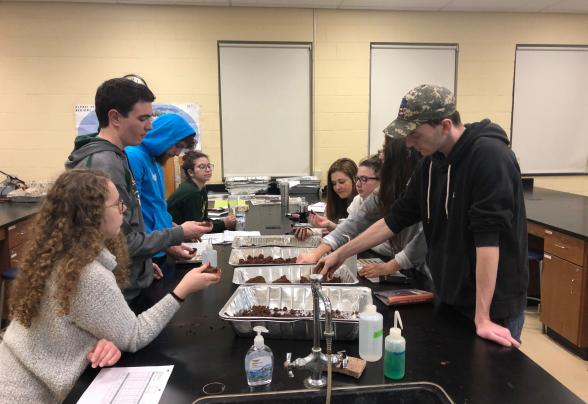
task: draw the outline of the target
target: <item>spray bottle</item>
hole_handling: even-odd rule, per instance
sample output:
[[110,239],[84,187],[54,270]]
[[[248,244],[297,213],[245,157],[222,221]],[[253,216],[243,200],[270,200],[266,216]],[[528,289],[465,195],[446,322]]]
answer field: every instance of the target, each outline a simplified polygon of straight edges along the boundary
[[[403,378],[405,374],[405,352],[406,342],[401,333],[401,329],[403,326],[399,312],[395,310],[394,317],[394,327],[390,329],[390,334],[385,339],[384,373],[387,378],[395,380],[398,380]],[[397,326],[400,325],[401,328]]]

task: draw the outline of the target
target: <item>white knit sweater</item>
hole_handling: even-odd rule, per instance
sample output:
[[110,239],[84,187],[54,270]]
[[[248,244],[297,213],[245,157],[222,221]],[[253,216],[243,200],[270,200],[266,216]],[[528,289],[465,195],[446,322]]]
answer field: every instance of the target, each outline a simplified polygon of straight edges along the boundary
[[151,308],[138,316],[131,311],[117,285],[112,272],[116,265],[115,257],[105,248],[97,258],[82,271],[77,291],[70,301],[70,313],[66,316],[57,316],[57,302],[54,298],[54,282],[49,282],[42,300],[39,312],[33,320],[30,328],[26,328],[16,321],[11,323],[0,346],[0,403],[50,403],[63,401],[89,363],[86,357],[100,338],[111,340],[121,351],[135,352],[152,341],[169,321],[179,308],[179,304],[171,295],[167,295]]

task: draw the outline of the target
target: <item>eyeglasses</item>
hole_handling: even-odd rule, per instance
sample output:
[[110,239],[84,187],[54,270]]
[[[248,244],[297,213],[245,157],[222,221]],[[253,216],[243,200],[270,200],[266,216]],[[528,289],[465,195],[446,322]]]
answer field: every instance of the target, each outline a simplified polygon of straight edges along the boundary
[[202,170],[209,169],[211,170],[214,169],[214,164],[208,163],[210,164],[202,164],[196,165],[196,167]]
[[361,176],[358,176],[354,177],[354,179],[355,183],[356,182],[360,181],[362,183],[366,183],[370,180],[379,180],[379,177],[373,177]]
[[125,203],[121,200],[120,200],[114,204],[108,205],[106,205],[107,208],[117,206],[120,214],[124,213],[125,210],[126,212],[127,207]]

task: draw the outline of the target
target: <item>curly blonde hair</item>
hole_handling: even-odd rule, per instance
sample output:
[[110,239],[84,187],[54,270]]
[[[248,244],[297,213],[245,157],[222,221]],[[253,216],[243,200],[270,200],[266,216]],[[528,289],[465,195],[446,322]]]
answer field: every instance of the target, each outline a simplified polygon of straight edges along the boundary
[[82,270],[93,261],[105,246],[116,257],[117,266],[114,272],[119,287],[124,287],[128,282],[128,256],[125,237],[119,233],[117,238],[106,240],[101,230],[101,226],[105,211],[105,205],[109,195],[108,183],[110,180],[107,174],[98,171],[82,170],[71,170],[61,174],[47,195],[34,221],[32,237],[26,248],[21,266],[12,290],[10,302],[10,311],[13,319],[28,327],[38,312],[48,283],[55,282],[54,295],[59,307],[58,315],[63,316],[70,313],[70,298],[75,294]]

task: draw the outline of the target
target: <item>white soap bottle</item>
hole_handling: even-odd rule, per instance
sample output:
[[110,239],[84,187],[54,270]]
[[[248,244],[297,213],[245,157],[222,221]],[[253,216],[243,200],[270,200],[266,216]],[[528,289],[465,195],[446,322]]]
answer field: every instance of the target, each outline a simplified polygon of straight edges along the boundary
[[210,263],[210,269],[214,269],[217,268],[217,251],[213,248],[212,244],[207,244],[203,252],[202,253],[202,264],[209,263]]
[[274,360],[273,354],[270,348],[264,344],[264,339],[261,333],[263,332],[267,333],[268,331],[264,326],[256,326],[252,328],[258,334],[254,339],[254,343],[248,351],[245,358],[245,368],[247,379],[249,386],[256,386],[271,384]]
[[376,306],[372,304],[365,306],[364,311],[359,314],[359,353],[360,357],[369,362],[374,362],[380,360],[382,356],[383,330],[383,316],[376,311]]

